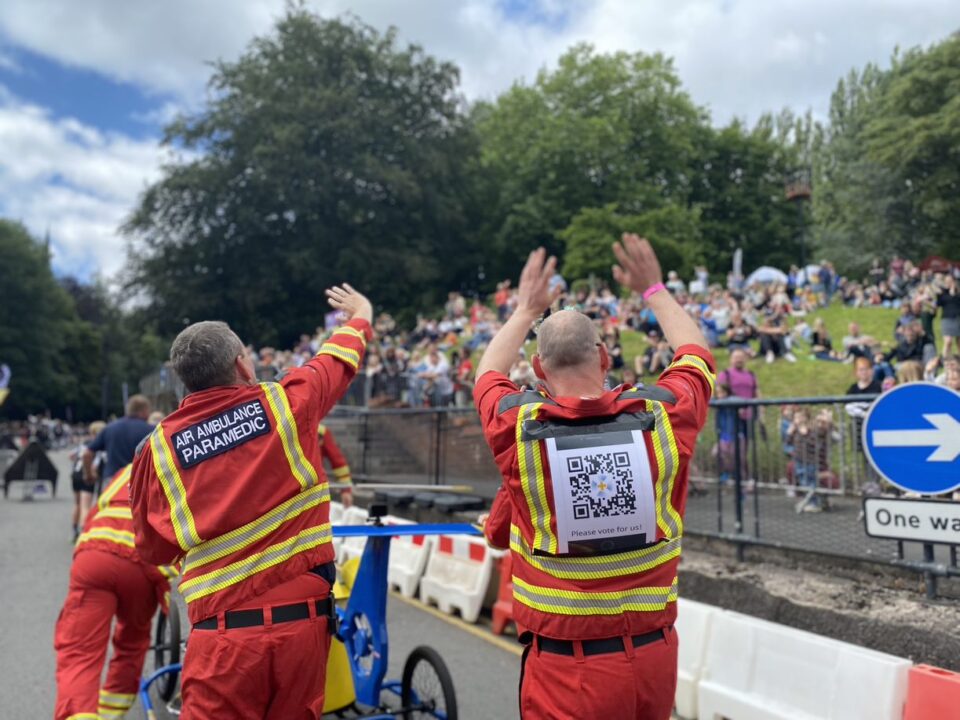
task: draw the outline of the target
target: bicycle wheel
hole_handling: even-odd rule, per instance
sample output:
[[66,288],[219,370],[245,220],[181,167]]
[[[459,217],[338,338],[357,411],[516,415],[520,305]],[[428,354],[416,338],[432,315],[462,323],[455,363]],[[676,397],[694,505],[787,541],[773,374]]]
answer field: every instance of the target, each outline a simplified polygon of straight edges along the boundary
[[[154,670],[180,662],[181,645],[180,622],[179,610],[172,599],[167,613],[160,613],[157,619],[155,635],[154,654]],[[170,673],[157,680],[158,695],[164,702],[168,702],[174,697],[177,687],[179,673]]]
[[401,686],[401,698],[402,706],[410,709],[404,713],[405,720],[434,717],[443,720],[457,720],[458,715],[454,685],[446,665],[437,651],[427,646],[419,646],[412,651],[405,662]]

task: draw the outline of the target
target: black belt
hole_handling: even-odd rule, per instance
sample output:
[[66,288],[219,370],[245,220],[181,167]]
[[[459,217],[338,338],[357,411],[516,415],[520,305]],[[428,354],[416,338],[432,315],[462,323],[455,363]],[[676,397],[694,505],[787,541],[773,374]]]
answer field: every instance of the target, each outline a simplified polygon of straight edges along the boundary
[[[259,609],[227,611],[224,619],[225,629],[231,629],[260,626],[264,626],[264,609]],[[309,619],[310,615],[310,609],[308,602],[272,607],[272,623],[277,624]],[[315,600],[316,617],[332,617],[334,610],[334,602],[332,597],[328,597],[322,600]],[[193,630],[218,630],[218,622],[217,617],[211,617],[198,622],[193,625]]]
[[[624,638],[619,637],[582,641],[583,656],[621,652],[625,651]],[[536,636],[537,647],[543,652],[567,656],[575,656],[574,641],[552,639],[541,636]],[[665,630],[661,629],[656,631],[631,637],[632,645],[635,648],[649,644],[665,638]]]

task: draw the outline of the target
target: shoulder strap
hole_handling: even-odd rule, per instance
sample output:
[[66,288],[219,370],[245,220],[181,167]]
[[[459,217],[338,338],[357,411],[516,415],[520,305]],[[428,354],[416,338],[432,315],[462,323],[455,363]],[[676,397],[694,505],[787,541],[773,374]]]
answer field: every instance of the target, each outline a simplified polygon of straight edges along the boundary
[[521,391],[521,392],[510,394],[503,397],[498,406],[498,414],[502,414],[509,410],[526,404],[539,403],[550,405],[557,405],[557,403],[549,398],[535,391]]
[[617,398],[618,401],[625,400],[634,400],[639,398],[671,404],[676,404],[676,397],[672,392],[659,386],[644,386],[631,388],[620,393]]

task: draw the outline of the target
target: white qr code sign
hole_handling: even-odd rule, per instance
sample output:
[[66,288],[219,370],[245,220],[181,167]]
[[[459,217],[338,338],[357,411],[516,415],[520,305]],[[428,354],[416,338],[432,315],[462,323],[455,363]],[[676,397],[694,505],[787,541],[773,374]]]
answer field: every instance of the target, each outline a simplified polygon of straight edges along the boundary
[[628,537],[646,536],[645,543],[655,543],[656,523],[654,491],[650,464],[641,431],[634,430],[602,433],[591,435],[551,438],[546,443],[556,511],[558,551],[562,555],[571,552],[571,544],[584,545],[602,548],[606,542]]

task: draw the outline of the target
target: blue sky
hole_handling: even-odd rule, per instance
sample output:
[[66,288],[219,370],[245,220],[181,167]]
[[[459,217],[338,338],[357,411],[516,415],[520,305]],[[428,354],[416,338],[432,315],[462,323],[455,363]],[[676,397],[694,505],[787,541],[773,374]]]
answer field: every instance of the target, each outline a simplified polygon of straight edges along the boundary
[[[38,236],[51,233],[56,271],[88,277],[97,272],[109,278],[122,268],[127,245],[117,230],[147,184],[157,179],[165,156],[158,143],[162,127],[177,112],[202,108],[211,59],[236,57],[254,36],[267,32],[286,6],[284,0],[166,0],[163,4],[143,0],[4,0],[0,5],[0,215],[22,221]],[[673,57],[687,91],[710,111],[717,125],[739,116],[753,121],[763,111],[786,107],[823,114],[838,77],[870,61],[886,63],[895,46],[927,45],[960,28],[960,4],[954,0],[807,0],[784,13],[781,4],[764,0],[409,0],[308,0],[308,6],[328,16],[350,11],[377,28],[398,27],[402,40],[417,42],[439,57],[455,61],[462,68],[462,89],[469,98],[493,98],[517,79],[530,79],[574,42],[590,42],[603,51],[661,51]]]

